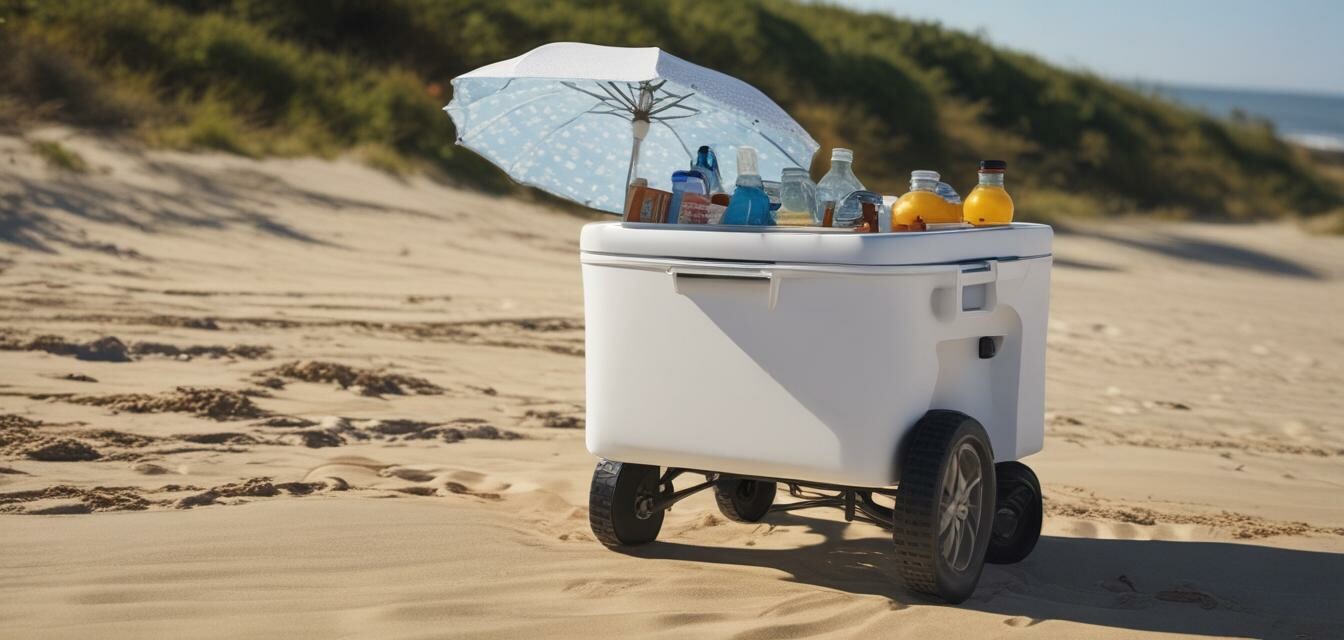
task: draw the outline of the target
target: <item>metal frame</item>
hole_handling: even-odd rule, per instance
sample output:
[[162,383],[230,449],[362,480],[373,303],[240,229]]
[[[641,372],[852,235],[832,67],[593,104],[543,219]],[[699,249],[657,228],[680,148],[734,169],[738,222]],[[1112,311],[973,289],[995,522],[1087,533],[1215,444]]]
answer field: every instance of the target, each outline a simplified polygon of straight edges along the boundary
[[[822,507],[831,507],[841,509],[847,522],[859,521],[877,525],[888,529],[892,528],[893,512],[892,508],[880,505],[873,499],[876,494],[895,499],[895,489],[885,488],[865,488],[804,482],[785,479],[723,474],[712,472],[675,468],[668,468],[659,480],[660,494],[639,506],[638,511],[649,513],[667,510],[682,500],[711,487],[722,477],[726,477],[782,483],[788,487],[790,496],[799,499],[795,502],[771,505],[770,512],[783,512]],[[675,479],[686,473],[702,474],[706,481],[680,490],[675,490],[673,483]]]

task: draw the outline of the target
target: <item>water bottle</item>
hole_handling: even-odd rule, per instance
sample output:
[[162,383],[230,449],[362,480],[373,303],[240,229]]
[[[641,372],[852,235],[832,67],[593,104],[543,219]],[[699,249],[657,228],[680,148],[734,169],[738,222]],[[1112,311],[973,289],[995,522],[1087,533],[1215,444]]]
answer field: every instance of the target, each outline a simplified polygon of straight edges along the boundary
[[821,220],[828,204],[833,203],[837,205],[848,195],[852,192],[866,189],[854,174],[852,170],[853,153],[851,149],[835,148],[832,152],[830,169],[817,185],[817,203],[818,211],[816,219]]
[[875,212],[881,214],[883,204],[881,195],[868,190],[856,190],[844,197],[833,213],[833,219],[832,226],[838,228],[851,228],[859,226],[863,222],[862,215],[862,205],[866,203],[874,205]]
[[716,157],[712,149],[707,144],[699,147],[696,158],[692,164],[691,169],[699,172],[707,184],[710,194],[723,192],[722,181]]
[[738,225],[774,225],[774,219],[770,209],[770,200],[763,187],[763,182],[759,173],[755,148],[743,146],[738,148],[737,167],[738,173],[736,186],[728,206],[721,220],[721,224]]

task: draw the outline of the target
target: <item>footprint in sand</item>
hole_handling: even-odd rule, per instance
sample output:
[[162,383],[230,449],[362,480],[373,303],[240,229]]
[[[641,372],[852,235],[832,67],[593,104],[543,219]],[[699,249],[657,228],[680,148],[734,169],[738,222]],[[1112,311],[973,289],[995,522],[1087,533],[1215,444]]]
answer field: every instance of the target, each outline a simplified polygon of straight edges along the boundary
[[413,482],[427,482],[432,480],[437,476],[434,473],[418,469],[403,467],[387,467],[379,471],[378,475],[384,477],[394,477]]
[[577,594],[592,597],[604,597],[616,595],[628,589],[638,587],[648,583],[649,579],[635,578],[603,578],[599,579],[583,579],[569,582],[563,589],[564,592]]
[[131,468],[136,472],[145,475],[162,475],[172,473],[172,471],[166,467],[154,463],[146,462],[140,462]]

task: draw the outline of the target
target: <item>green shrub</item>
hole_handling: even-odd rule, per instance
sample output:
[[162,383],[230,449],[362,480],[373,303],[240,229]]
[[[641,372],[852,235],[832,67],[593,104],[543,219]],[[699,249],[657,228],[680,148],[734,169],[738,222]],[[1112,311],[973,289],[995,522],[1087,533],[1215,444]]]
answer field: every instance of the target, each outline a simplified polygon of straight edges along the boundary
[[179,147],[220,149],[231,153],[332,156],[350,149],[388,170],[419,158],[457,182],[497,191],[519,189],[491,164],[454,144],[456,131],[440,109],[451,97],[450,79],[473,68],[524,52],[545,42],[568,40],[627,46],[659,46],[690,61],[740,77],[772,96],[824,145],[813,164],[814,175],[826,171],[830,146],[854,148],[857,172],[867,185],[889,193],[903,192],[911,169],[936,168],[963,193],[973,185],[976,161],[990,156],[1010,161],[1010,186],[1024,216],[1082,216],[1099,206],[1194,216],[1251,219],[1323,212],[1344,206],[1340,180],[1324,173],[1258,121],[1217,121],[1090,75],[1060,70],[1024,54],[994,48],[979,37],[929,24],[823,5],[764,0],[721,3],[710,13],[702,1],[496,0],[342,0],[307,2],[172,0],[0,0],[0,116],[58,119],[82,126],[136,128],[153,142]]
[[47,165],[55,169],[79,173],[86,173],[89,169],[87,162],[78,153],[67,149],[56,141],[32,141],[29,148],[45,161]]

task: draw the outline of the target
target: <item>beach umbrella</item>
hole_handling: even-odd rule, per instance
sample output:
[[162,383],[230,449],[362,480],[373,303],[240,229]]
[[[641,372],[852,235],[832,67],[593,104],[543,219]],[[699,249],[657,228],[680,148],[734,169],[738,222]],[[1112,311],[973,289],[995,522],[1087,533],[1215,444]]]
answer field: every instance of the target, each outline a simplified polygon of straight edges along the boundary
[[453,79],[453,100],[445,108],[455,123],[458,143],[484,156],[517,181],[605,212],[622,213],[627,186],[633,177],[645,177],[651,187],[670,191],[672,171],[688,169],[700,145],[709,145],[716,153],[727,189],[736,178],[736,147],[756,147],[763,179],[776,181],[785,167],[808,168],[818,145],[786,112],[761,91],[733,77],[690,63],[656,48],[621,48],[578,43],[551,43],[512,59],[491,64]]

